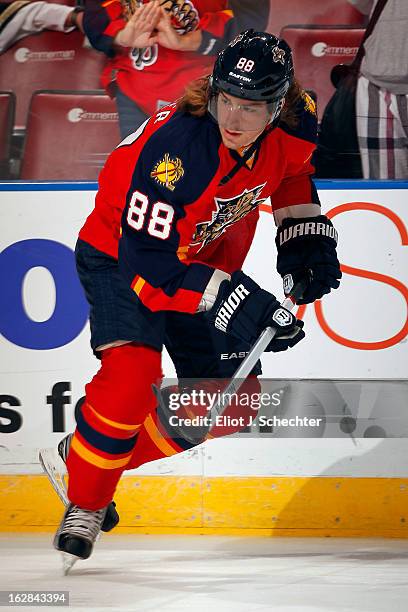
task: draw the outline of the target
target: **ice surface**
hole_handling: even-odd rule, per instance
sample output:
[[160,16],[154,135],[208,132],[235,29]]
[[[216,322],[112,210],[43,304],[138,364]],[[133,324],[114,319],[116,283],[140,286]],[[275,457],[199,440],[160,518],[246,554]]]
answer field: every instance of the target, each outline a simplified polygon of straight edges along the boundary
[[[0,555],[1,561],[0,586],[1,590],[69,590],[71,607],[58,609],[79,612],[133,611],[142,612],[254,612],[261,610],[284,612],[406,612],[408,608],[408,542],[403,540],[377,540],[316,538],[266,538],[199,536],[124,536],[106,535],[99,541],[91,558],[77,563],[69,576],[63,577],[61,556],[51,546],[52,535],[18,535],[0,536]],[[46,608],[24,607],[20,610],[38,610]]]

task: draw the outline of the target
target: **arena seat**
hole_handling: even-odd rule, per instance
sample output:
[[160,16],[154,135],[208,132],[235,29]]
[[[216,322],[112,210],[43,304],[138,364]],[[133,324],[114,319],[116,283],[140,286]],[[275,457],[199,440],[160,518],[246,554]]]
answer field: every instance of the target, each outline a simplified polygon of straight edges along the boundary
[[39,34],[23,38],[0,56],[0,89],[11,89],[15,92],[17,101],[16,114],[16,128],[21,130],[25,126],[29,101],[33,92],[42,89],[91,90],[100,88],[100,75],[106,60],[106,55],[84,46],[85,39],[83,34],[77,31],[66,34],[59,32],[45,31]]
[[282,28],[291,24],[308,25],[345,25],[364,26],[366,22],[366,17],[349,4],[348,0],[270,0],[270,7],[267,31],[277,35],[281,32]]
[[15,109],[16,102],[14,93],[10,91],[0,91],[0,132],[1,136],[0,141],[0,179],[6,179],[10,178],[10,165],[11,141],[14,123]]
[[101,169],[108,155],[120,141],[118,119],[115,104],[102,90],[82,92],[52,91],[38,91],[33,94],[29,108],[26,136],[20,178],[28,180],[96,180]]
[[313,90],[316,94],[319,119],[321,119],[324,109],[334,90],[330,80],[330,73],[333,66],[340,63],[350,63],[357,51],[364,33],[362,28],[322,26],[295,26],[283,28],[281,35],[292,48],[294,60],[295,74],[303,88]]

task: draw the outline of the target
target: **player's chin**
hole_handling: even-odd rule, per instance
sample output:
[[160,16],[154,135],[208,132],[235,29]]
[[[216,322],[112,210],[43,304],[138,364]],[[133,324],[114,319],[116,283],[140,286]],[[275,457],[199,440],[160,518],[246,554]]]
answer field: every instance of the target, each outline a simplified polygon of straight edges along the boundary
[[229,130],[224,128],[220,128],[222,138],[223,142],[227,147],[232,148],[237,148],[241,147],[245,145],[246,138],[246,134],[244,132]]
[[246,132],[229,130],[224,128],[220,128],[222,138],[224,145],[231,149],[238,149],[246,146],[250,144],[255,140],[258,135],[258,132],[252,131],[244,131]]

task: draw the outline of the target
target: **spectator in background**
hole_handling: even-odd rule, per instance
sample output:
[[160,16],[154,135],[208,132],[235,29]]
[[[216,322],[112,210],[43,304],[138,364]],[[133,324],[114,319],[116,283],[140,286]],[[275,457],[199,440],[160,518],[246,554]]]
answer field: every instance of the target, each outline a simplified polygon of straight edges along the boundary
[[13,2],[0,2],[0,53],[2,53],[13,44],[22,38],[26,36],[40,32],[46,29],[64,32],[70,32],[76,28],[82,31],[83,8],[68,6],[41,1],[22,1],[18,0]]
[[[147,3],[115,0],[103,3],[98,0],[87,0],[84,21],[85,31],[93,47],[106,53],[110,60],[102,74],[102,84],[111,96],[116,98],[122,139],[131,133],[159,108],[179,97],[182,93],[186,83],[211,71],[213,60],[211,56],[220,50],[219,44],[227,35],[227,29],[233,13],[227,10],[227,0],[195,0],[189,3],[179,0],[153,0]],[[162,8],[169,12],[172,22],[164,19]],[[160,27],[160,33],[151,34],[155,27]]]
[[[146,3],[130,0],[103,2],[96,0],[87,0],[84,21],[85,31],[93,47],[106,53],[109,58],[108,64],[102,75],[102,84],[111,96],[116,98],[121,134],[123,139],[161,107],[181,96],[188,82],[211,72],[215,56],[240,30],[250,26],[254,12],[247,0],[241,0],[243,7],[238,19],[234,19],[226,0],[156,0]],[[266,24],[269,10],[269,0],[259,0],[257,25]]]
[[[407,0],[388,0],[373,31],[364,44],[365,54],[362,63],[357,87],[356,104],[357,132],[362,162],[364,178],[379,179],[408,179],[408,4]],[[361,12],[368,15],[373,12],[377,0],[348,0]]]

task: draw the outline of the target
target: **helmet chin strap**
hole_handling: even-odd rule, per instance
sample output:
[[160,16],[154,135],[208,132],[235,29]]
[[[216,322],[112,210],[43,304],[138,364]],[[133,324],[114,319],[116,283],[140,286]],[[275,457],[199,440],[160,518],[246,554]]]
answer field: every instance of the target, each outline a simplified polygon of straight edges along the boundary
[[276,125],[269,123],[261,133],[256,139],[248,148],[240,159],[230,171],[219,181],[219,186],[222,186],[229,182],[235,175],[246,163],[259,148],[263,140],[267,135]]

